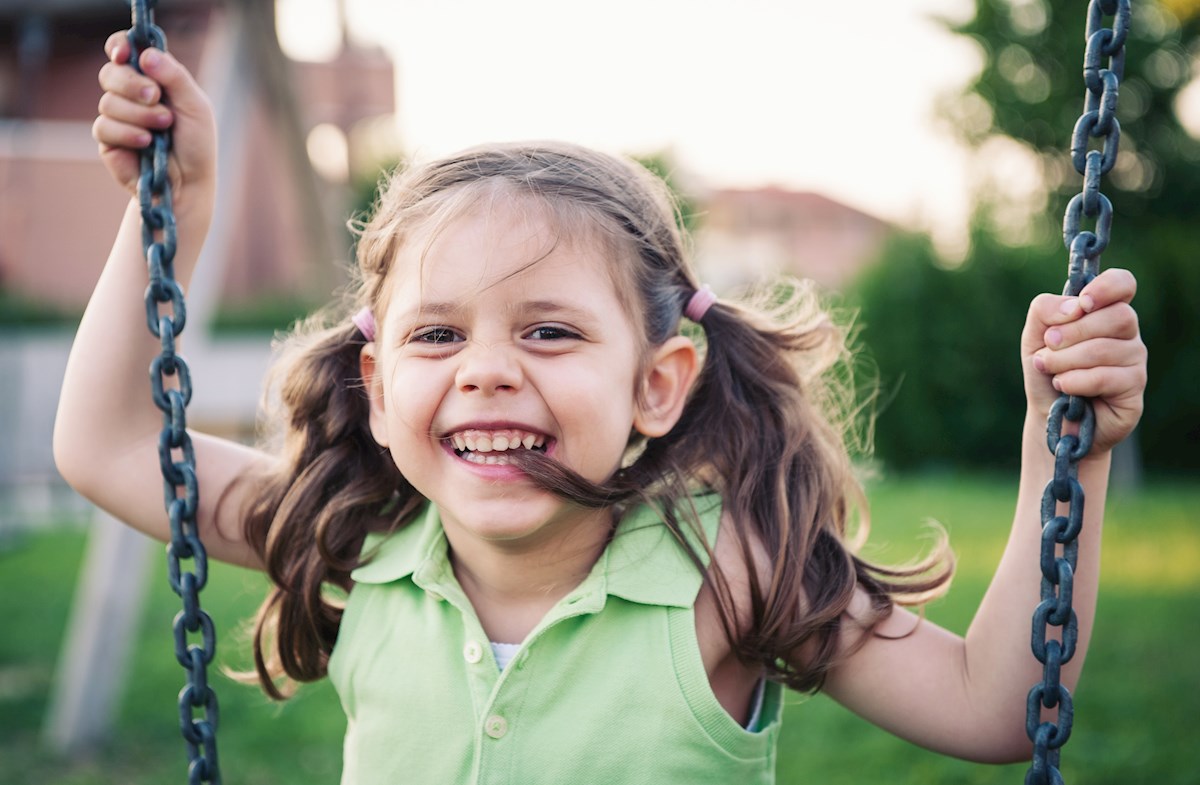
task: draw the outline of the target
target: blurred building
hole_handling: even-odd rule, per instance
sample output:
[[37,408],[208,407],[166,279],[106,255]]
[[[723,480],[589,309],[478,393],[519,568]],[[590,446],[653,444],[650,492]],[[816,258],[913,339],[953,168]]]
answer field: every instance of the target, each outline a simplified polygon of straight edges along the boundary
[[[279,49],[274,28],[274,4],[208,0],[173,0],[159,3],[156,22],[166,31],[169,49],[194,72],[217,109],[223,161],[218,208],[225,219],[216,221],[209,242],[219,248],[223,269],[212,296],[237,302],[265,295],[325,297],[338,276],[336,260],[348,257],[349,240],[344,231],[348,192],[344,181],[364,128],[378,127],[394,113],[394,64],[382,50],[346,45],[332,63],[301,63],[288,60]],[[130,27],[129,5],[113,0],[3,0],[0,13],[0,291],[74,311],[85,303],[112,242],[126,199],[101,166],[90,131],[100,93],[96,75],[104,60],[103,44],[112,32]]]
[[826,289],[840,289],[877,256],[891,228],[886,222],[817,193],[789,191],[775,186],[755,189],[726,189],[712,191],[703,202],[701,226],[696,235],[696,260],[703,277],[722,292],[782,274],[811,278]]
[[[199,267],[187,292],[190,330],[186,349],[198,391],[189,410],[189,423],[230,434],[251,433],[270,348],[268,337],[208,339],[200,326],[218,303],[243,303],[272,298],[324,301],[339,283],[352,241],[344,228],[351,194],[346,178],[355,161],[396,155],[380,141],[379,130],[394,128],[394,65],[382,51],[345,44],[331,62],[304,63],[287,60],[277,44],[273,1],[162,0],[155,14],[171,49],[196,75],[216,109],[220,147],[216,212]],[[0,304],[31,302],[69,313],[81,311],[102,269],[128,198],[101,165],[91,131],[100,93],[96,76],[105,59],[103,45],[112,32],[130,27],[129,5],[119,0],[0,0]],[[10,524],[37,520],[57,499],[50,435],[72,330],[9,331],[0,338],[0,533]]]

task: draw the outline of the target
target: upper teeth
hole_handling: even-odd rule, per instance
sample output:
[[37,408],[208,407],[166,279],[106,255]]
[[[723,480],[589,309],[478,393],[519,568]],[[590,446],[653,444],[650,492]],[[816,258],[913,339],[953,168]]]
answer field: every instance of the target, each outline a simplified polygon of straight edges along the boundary
[[484,431],[472,429],[455,433],[449,439],[457,450],[465,450],[484,453],[491,452],[501,452],[512,449],[542,447],[545,441],[545,435],[511,429],[496,431]]

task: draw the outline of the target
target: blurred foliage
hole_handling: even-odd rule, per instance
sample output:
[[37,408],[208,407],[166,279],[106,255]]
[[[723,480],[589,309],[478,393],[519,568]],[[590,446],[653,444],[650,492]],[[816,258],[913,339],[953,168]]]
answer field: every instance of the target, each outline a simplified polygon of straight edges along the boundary
[[848,298],[863,311],[860,341],[869,347],[878,370],[881,387],[875,426],[876,456],[897,469],[960,465],[991,467],[1017,465],[1024,408],[1018,341],[1031,293],[1053,287],[1059,277],[1058,266],[1043,264],[1032,250],[1007,247],[978,229],[974,238],[976,251],[966,265],[950,268],[944,267],[927,236],[899,233],[888,240],[882,252],[883,262],[868,269]]
[[253,333],[286,331],[296,322],[317,309],[323,304],[307,297],[282,294],[273,294],[246,300],[219,302],[210,329],[215,333]]
[[11,328],[73,326],[77,324],[82,315],[82,310],[68,308],[44,301],[16,292],[0,288],[0,327]]
[[376,166],[368,167],[354,175],[351,180],[350,215],[352,220],[365,222],[373,215],[380,193],[393,176],[401,172],[405,166],[405,162],[400,156],[381,160]]
[[677,210],[677,221],[680,228],[686,233],[694,232],[700,222],[701,214],[697,201],[680,182],[675,164],[669,153],[657,152],[650,154],[633,156],[634,160],[661,179],[673,196]]
[[[975,0],[975,19],[951,29],[976,41],[986,57],[982,70],[966,88],[961,105],[985,108],[982,120],[957,124],[965,139],[976,144],[997,133],[1020,142],[1039,155],[1047,185],[1062,205],[1080,189],[1080,179],[1067,156],[1075,123],[1082,111],[1085,89],[1082,75],[1087,3],[1066,0]],[[1101,185],[1120,217],[1118,228],[1150,221],[1179,220],[1195,221],[1200,190],[1200,143],[1183,128],[1175,111],[1177,95],[1191,83],[1200,37],[1200,4],[1195,0],[1178,0],[1172,3],[1138,0],[1132,3],[1132,16],[1117,114],[1122,131],[1118,164]],[[1104,17],[1104,25],[1111,26],[1112,17]]]
[[[899,235],[884,249],[879,265],[866,273],[853,294],[863,312],[864,338],[879,367],[883,391],[875,440],[880,459],[904,467],[945,463],[984,465],[1015,463],[1023,408],[1017,346],[1025,310],[1037,291],[1060,291],[1066,276],[1068,254],[1054,237],[1066,203],[1082,186],[1068,154],[1072,129],[1083,107],[1082,63],[1087,4],[1057,0],[975,0],[976,18],[951,28],[978,43],[986,59],[979,75],[948,105],[948,115],[965,139],[985,157],[995,136],[1015,140],[1040,162],[1046,207],[1032,216],[1024,232],[995,219],[1001,194],[985,185],[977,192],[970,251],[962,263],[949,270],[925,238]],[[1200,201],[1200,143],[1186,132],[1175,112],[1177,96],[1191,81],[1200,48],[1200,0],[1142,1],[1135,3],[1118,111],[1122,129],[1119,164],[1100,186],[1115,206],[1113,237],[1102,263],[1130,268],[1139,279],[1137,306],[1151,359],[1146,411],[1139,434],[1145,467],[1161,472],[1191,473],[1200,468],[1200,384],[1200,311],[1191,300],[1200,280],[1193,252]]]

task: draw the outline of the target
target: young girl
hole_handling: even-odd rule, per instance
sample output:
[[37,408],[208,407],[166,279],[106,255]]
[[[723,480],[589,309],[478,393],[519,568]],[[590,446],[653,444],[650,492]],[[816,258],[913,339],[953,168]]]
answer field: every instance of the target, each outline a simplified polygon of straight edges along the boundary
[[[1020,347],[1028,406],[1017,509],[1005,556],[964,640],[903,609],[946,588],[952,565],[944,544],[917,568],[887,570],[856,557],[846,532],[861,496],[842,437],[830,367],[845,356],[844,336],[801,287],[784,288],[774,317],[715,297],[692,276],[669,201],[655,179],[628,162],[562,143],[482,147],[400,174],[388,186],[361,237],[353,307],[289,340],[276,378],[284,440],[277,456],[198,433],[193,436],[201,495],[197,524],[211,556],[267,570],[275,586],[260,612],[255,643],[259,676],[267,693],[329,674],[348,716],[343,783],[771,782],[784,687],[823,691],[872,721],[931,750],[986,762],[1026,759],[1025,694],[1042,674],[1028,647],[1030,616],[1039,599],[1040,499],[1054,462],[1045,447],[1044,422],[1059,391],[1095,397],[1097,437],[1078,473],[1088,497],[1074,597],[1080,645],[1061,678],[1073,687],[1092,627],[1108,455],[1140,417],[1146,358],[1131,302],[1136,284],[1128,272],[1108,269],[1074,298],[1040,295],[1030,308]],[[161,419],[146,395],[145,370],[159,345],[145,330],[139,212],[131,203],[79,331],[64,384],[54,448],[61,472],[85,496],[139,529],[167,540],[156,451]],[[135,73],[123,34],[109,39],[95,137],[111,174],[132,193],[148,129],[172,127],[178,277],[186,283],[213,210],[215,141],[211,108],[191,77],[170,55],[148,50]],[[703,351],[679,330],[686,319],[703,331]]]

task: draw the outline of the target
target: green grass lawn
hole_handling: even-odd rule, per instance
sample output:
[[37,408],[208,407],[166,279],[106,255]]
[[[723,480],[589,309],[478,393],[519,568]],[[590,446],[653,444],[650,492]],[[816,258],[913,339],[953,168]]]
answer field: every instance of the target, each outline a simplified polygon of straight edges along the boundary
[[[1077,714],[1072,738],[1063,751],[1063,774],[1068,784],[1200,783],[1200,754],[1195,743],[1200,678],[1197,667],[1185,665],[1200,646],[1200,536],[1191,513],[1200,508],[1200,483],[1152,484],[1138,494],[1114,494],[1109,503],[1100,610],[1087,670],[1075,696]],[[22,535],[0,551],[0,718],[0,785],[47,783],[58,785],[140,784],[186,781],[184,746],[179,734],[175,700],[184,676],[174,658],[170,623],[179,603],[163,577],[155,577],[136,644],[130,684],[110,741],[88,761],[66,763],[42,749],[39,738],[50,683],[86,538],[77,528]],[[871,490],[873,524],[871,553],[889,561],[900,561],[919,551],[921,522],[933,517],[949,528],[960,571],[949,596],[928,608],[928,617],[956,631],[964,631],[1002,548],[1011,514],[1013,488],[987,478],[941,476],[878,483]],[[780,747],[779,783],[1021,783],[1026,765],[982,766],[941,758],[881,732],[822,697],[791,696]],[[344,719],[328,683],[307,686],[286,705],[271,704],[255,689],[214,675],[221,701],[220,762],[227,784],[337,782]],[[265,585],[259,575],[215,564],[201,601],[217,620],[221,663],[245,668],[248,648],[243,623],[257,605]]]

